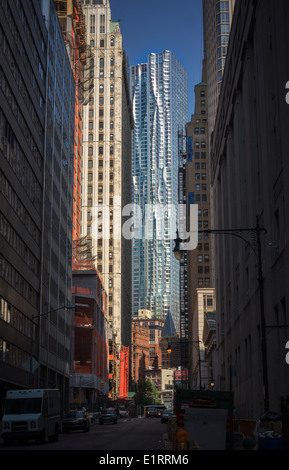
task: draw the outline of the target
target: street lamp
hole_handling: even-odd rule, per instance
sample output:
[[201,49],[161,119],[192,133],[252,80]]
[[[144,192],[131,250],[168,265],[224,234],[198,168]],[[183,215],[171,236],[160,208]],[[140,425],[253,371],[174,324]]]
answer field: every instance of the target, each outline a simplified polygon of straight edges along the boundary
[[33,366],[33,334],[34,320],[41,317],[49,315],[49,314],[65,308],[69,310],[75,308],[75,306],[63,306],[43,313],[42,314],[32,315],[31,320],[31,324],[30,343],[30,363],[29,382],[29,388],[32,388],[32,384]]
[[167,349],[167,353],[170,354],[171,354],[172,350],[171,348],[171,344],[169,343],[168,342]]
[[[268,373],[267,354],[266,331],[265,317],[264,300],[264,279],[262,269],[261,239],[261,232],[267,233],[266,229],[260,227],[260,218],[256,215],[256,227],[233,229],[211,229],[198,231],[198,233],[212,234],[229,235],[236,236],[245,242],[253,251],[257,257],[258,265],[258,278],[260,302],[261,337],[262,361],[263,376],[264,396],[264,408],[265,414],[269,409],[269,396]],[[257,254],[255,251],[250,242],[244,238],[240,233],[255,233],[257,237]],[[179,261],[182,257],[182,251],[179,244],[182,242],[177,231],[177,237],[175,241],[174,255]]]
[[179,237],[179,233],[177,230],[177,238],[175,240],[175,246],[173,251],[174,253],[175,258],[179,261],[181,260],[183,255],[183,251],[180,248],[180,244],[182,243],[182,239]]

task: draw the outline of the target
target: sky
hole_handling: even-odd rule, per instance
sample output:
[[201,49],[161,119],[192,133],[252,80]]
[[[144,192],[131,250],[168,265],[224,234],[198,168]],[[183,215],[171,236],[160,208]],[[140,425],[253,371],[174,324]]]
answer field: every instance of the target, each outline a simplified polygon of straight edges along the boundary
[[120,28],[123,39],[123,46],[128,57],[130,66],[147,61],[148,54],[171,50],[187,71],[188,77],[188,122],[194,112],[194,86],[200,82],[202,77],[203,41],[202,14],[202,0],[110,0],[112,21],[120,21]]

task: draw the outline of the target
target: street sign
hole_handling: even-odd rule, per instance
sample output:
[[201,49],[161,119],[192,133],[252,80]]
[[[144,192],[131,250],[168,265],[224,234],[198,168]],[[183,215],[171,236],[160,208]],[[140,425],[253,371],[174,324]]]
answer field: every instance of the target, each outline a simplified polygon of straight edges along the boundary
[[[32,361],[30,359],[25,362],[22,367],[28,372],[32,371],[31,372],[33,373],[38,369],[40,365],[38,361],[33,358],[32,357]],[[32,362],[32,367],[31,368],[31,364]]]
[[181,429],[177,431],[176,437],[179,442],[186,442],[188,440],[189,436],[188,432],[186,431],[187,430]]

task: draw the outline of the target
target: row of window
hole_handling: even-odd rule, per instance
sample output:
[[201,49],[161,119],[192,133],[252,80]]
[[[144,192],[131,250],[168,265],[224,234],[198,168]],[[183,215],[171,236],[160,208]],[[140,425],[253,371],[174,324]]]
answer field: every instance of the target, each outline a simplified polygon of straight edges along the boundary
[[2,172],[0,172],[0,194],[2,194],[8,202],[12,210],[14,210],[18,218],[22,223],[25,227],[28,232],[38,245],[40,242],[40,233],[39,229],[31,217],[29,213],[22,203],[20,198],[18,196],[15,191]]
[[196,141],[194,145],[195,145],[195,148],[206,148],[206,142],[204,141],[200,142]]
[[37,275],[39,271],[39,265],[38,261],[34,255],[11,225],[0,211],[0,234],[7,242],[13,248],[14,252],[22,258],[27,266],[31,269],[33,273]]
[[[103,155],[104,153],[104,147],[101,145],[98,147],[99,155]],[[88,148],[88,156],[93,156],[93,148],[94,147],[90,146]],[[109,148],[109,153],[110,155],[114,155],[114,146],[111,145]],[[100,134],[101,137],[100,140],[103,141],[103,134]]]
[[24,363],[28,362],[29,358],[29,354],[26,352],[20,349],[16,346],[0,338],[0,362],[3,362],[8,365],[20,368],[22,368]]
[[196,127],[194,129],[194,134],[197,135],[203,135],[207,132],[206,131],[205,127],[200,127],[202,128]]
[[0,319],[11,326],[18,331],[23,334],[29,337],[31,333],[31,322],[29,318],[28,318],[11,304],[7,302],[4,298],[0,297]]
[[37,308],[38,302],[38,295],[36,291],[32,287],[14,267],[0,254],[0,277],[15,289],[16,293],[17,292],[35,308]]
[[210,287],[210,278],[204,278],[206,279],[200,278],[198,278],[198,287],[204,287],[202,286],[209,287]]

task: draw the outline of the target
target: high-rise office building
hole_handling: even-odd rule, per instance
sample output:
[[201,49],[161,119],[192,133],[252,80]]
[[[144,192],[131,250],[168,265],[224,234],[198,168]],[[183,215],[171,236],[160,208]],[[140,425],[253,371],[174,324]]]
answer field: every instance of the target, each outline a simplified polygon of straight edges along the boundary
[[73,220],[72,233],[74,249],[72,254],[75,259],[79,250],[80,238],[80,221],[81,199],[81,156],[82,134],[82,105],[84,97],[83,88],[83,73],[87,55],[86,53],[85,30],[85,26],[82,6],[80,0],[54,0],[60,25],[63,35],[67,52],[70,59],[72,69],[76,85],[75,100],[75,114],[74,137],[74,160],[73,191]]
[[88,46],[87,60],[84,75],[82,180],[82,209],[81,236],[87,238],[88,252],[104,282],[104,287],[108,295],[108,319],[118,346],[130,344],[131,294],[131,241],[122,236],[122,209],[131,202],[131,141],[132,119],[128,83],[128,67],[126,55],[123,46],[119,23],[112,21],[109,0],[83,1],[83,9],[86,27],[86,42]]
[[[53,310],[48,316],[41,317],[39,362],[43,362],[44,366],[40,367],[39,377],[40,385],[58,385],[58,375],[62,374],[65,379],[66,392],[69,384],[70,362],[70,336],[72,312],[62,307],[72,303],[72,227],[74,152],[75,96],[75,80],[65,45],[54,2],[50,0],[42,3],[42,13],[48,33],[47,41],[46,100],[46,120],[45,149],[43,167],[43,186],[42,243],[41,295],[40,313]],[[60,383],[61,387],[65,385]]]
[[[215,229],[243,229],[239,236],[225,235],[216,235],[215,267],[216,277],[216,322],[218,373],[216,385],[223,390],[233,390],[234,402],[239,415],[251,419],[258,419],[265,411],[272,410],[280,411],[281,399],[288,396],[288,365],[285,360],[289,321],[288,304],[288,196],[288,134],[289,120],[288,105],[285,100],[285,87],[288,77],[287,49],[279,46],[288,44],[289,38],[288,26],[289,10],[287,0],[260,0],[252,3],[240,0],[236,2],[227,59],[224,75],[211,151],[211,173]],[[257,217],[261,228],[258,233]]]
[[235,0],[203,0],[203,21],[204,43],[204,59],[206,63],[207,71],[208,95],[208,111],[209,137],[213,130],[222,80],[230,34],[230,30],[234,8]]
[[1,327],[1,384],[23,387],[31,385],[43,387],[59,387],[65,396],[68,391],[70,356],[70,336],[71,312],[65,306],[71,303],[72,193],[75,83],[53,1],[35,2],[30,0],[11,2],[2,0],[0,6],[1,102],[0,112],[1,170],[1,274],[0,285],[1,307],[0,317]]
[[149,309],[157,318],[164,318],[170,309],[177,330],[179,330],[179,264],[173,254],[176,225],[171,223],[175,214],[170,213],[170,208],[178,208],[178,172],[179,166],[178,133],[184,131],[187,120],[187,72],[171,51],[150,54],[147,63],[132,66],[130,70],[130,89],[134,120],[134,126],[132,147],[133,159],[132,169],[133,177],[132,200],[140,209],[143,217],[142,221],[136,219],[136,229],[133,244],[133,314],[136,315],[139,309]]
[[[204,231],[211,229],[210,170],[208,128],[208,92],[206,68],[206,63],[204,60],[203,65],[202,81],[195,86],[195,113],[191,116],[191,120],[187,125],[187,150],[186,175],[186,191],[188,204],[198,204],[198,245],[196,250],[187,251],[188,281],[189,338],[195,343],[189,343],[190,351],[188,357],[190,361],[189,367],[190,371],[189,378],[192,386],[200,382],[196,378],[200,374],[198,356],[202,361],[205,356],[204,352],[203,335],[202,331],[204,323],[204,318],[203,309],[199,309],[200,298],[198,293],[201,288],[203,293],[210,288],[210,295],[211,295],[213,283],[212,275],[211,236]],[[199,341],[198,349],[194,345]]]

